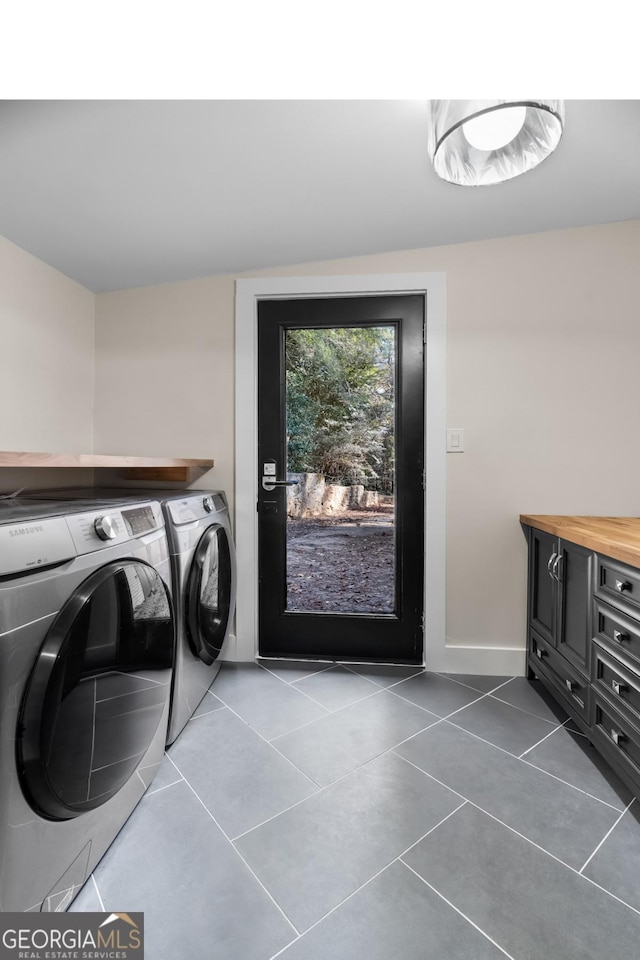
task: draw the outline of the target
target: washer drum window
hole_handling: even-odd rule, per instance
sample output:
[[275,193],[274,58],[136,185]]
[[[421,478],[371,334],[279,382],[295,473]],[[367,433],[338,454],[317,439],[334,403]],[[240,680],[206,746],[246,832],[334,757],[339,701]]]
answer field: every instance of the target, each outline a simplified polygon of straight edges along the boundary
[[23,789],[30,803],[40,814],[51,819],[69,819],[107,803],[137,770],[165,717],[171,682],[174,641],[174,626],[170,598],[162,578],[152,566],[133,559],[108,564],[86,579],[62,608],[44,640],[23,698],[17,733],[17,760]]

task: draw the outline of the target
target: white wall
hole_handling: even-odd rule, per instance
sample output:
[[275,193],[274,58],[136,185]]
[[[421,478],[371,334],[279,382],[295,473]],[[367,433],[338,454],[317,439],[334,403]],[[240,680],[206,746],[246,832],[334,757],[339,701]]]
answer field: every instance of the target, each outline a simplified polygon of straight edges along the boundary
[[[244,276],[277,276],[444,271],[447,276],[448,424],[465,428],[466,453],[447,456],[447,643],[460,649],[459,670],[481,669],[483,648],[524,648],[526,544],[517,519],[520,512],[640,515],[639,454],[633,436],[639,408],[636,365],[640,350],[640,325],[637,320],[640,297],[640,220],[621,223],[253,272]],[[233,277],[223,277],[97,296],[96,445],[102,452],[140,453],[144,426],[144,453],[215,457],[217,467],[199,484],[233,488]]]
[[97,295],[96,310],[95,444],[100,453],[215,459],[215,468],[195,479],[193,486],[225,489],[232,499],[234,483],[234,281],[229,278],[213,278]]
[[[78,453],[92,452],[93,446],[94,294],[4,238],[0,238],[0,450],[16,451]],[[35,486],[91,480],[91,471],[5,469],[0,469],[0,491],[9,491],[25,484]]]

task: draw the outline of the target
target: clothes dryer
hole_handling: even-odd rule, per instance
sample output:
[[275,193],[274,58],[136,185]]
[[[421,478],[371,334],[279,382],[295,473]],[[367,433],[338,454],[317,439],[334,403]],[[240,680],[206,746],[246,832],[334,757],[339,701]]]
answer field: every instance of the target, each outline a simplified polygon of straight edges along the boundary
[[0,501],[0,911],[64,910],[101,858],[149,786],[162,760],[167,731],[175,640],[175,628],[170,587],[170,563],[161,507],[157,502],[109,503],[107,509],[79,500],[73,502]]
[[226,497],[222,491],[211,491],[171,493],[163,491],[160,495],[164,512],[171,557],[177,621],[176,657],[167,744],[173,742],[191,717],[213,682],[219,671],[235,614],[236,592],[236,558]]

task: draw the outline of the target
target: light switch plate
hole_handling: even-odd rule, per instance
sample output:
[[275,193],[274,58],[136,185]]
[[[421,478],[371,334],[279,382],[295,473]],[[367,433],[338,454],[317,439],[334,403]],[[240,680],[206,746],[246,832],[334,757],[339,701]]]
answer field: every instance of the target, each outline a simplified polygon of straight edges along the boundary
[[461,428],[447,428],[447,452],[456,453],[464,452],[464,430]]

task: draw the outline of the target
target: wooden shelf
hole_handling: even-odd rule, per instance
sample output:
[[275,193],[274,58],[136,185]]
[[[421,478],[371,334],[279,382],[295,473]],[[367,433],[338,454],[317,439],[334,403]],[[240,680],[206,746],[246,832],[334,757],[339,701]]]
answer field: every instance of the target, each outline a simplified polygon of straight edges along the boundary
[[164,458],[87,454],[64,454],[0,451],[0,468],[10,467],[31,468],[105,468],[121,470],[127,479],[144,480],[156,480],[178,482],[189,482],[192,470],[203,472],[214,467],[214,461],[209,459]]

